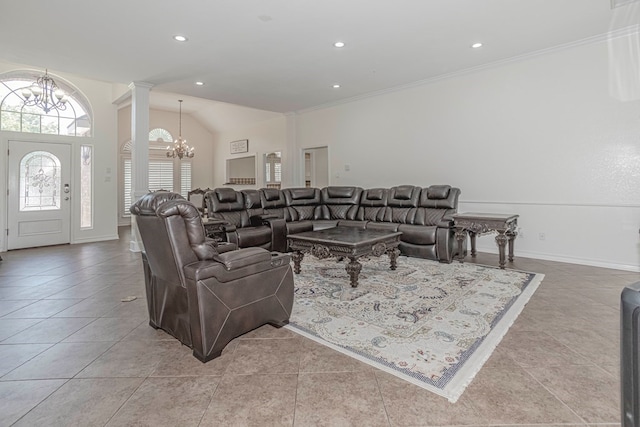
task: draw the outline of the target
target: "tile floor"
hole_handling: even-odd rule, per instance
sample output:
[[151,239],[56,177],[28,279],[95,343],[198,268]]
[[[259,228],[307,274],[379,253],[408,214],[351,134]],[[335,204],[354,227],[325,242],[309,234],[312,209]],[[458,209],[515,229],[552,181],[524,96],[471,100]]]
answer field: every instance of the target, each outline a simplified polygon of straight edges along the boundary
[[[148,327],[140,255],[128,251],[129,229],[120,228],[121,240],[4,252],[0,264],[0,426],[132,426],[307,426],[592,425],[619,425],[619,294],[624,285],[640,280],[639,273],[520,258],[511,267],[546,274],[545,280],[500,345],[456,404],[283,329],[265,326],[231,342],[220,357],[204,365],[191,356],[191,351],[166,334]],[[476,262],[497,266],[497,255],[480,253]],[[121,302],[121,298],[132,295],[139,297],[133,302]]]

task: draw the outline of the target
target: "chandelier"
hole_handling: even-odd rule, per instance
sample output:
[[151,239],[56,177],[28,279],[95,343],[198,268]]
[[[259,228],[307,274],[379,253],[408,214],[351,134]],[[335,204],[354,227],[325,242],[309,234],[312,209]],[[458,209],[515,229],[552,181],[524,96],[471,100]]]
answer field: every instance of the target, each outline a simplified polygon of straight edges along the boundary
[[48,70],[45,70],[45,74],[37,79],[34,83],[21,89],[21,93],[24,98],[24,106],[36,106],[48,113],[53,109],[65,111],[68,100],[68,96],[58,87],[53,79],[48,74]]
[[173,158],[178,157],[180,160],[184,157],[190,158],[194,157],[194,148],[189,146],[186,140],[182,138],[181,133],[181,107],[183,100],[179,100],[180,105],[179,122],[179,137],[174,141],[173,146],[167,146],[167,151],[166,155]]

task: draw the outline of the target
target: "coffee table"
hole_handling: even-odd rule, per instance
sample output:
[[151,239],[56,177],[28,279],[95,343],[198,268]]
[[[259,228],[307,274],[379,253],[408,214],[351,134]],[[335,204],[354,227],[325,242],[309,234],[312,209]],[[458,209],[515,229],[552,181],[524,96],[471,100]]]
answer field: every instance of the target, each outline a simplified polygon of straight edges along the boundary
[[292,256],[294,263],[294,273],[299,274],[301,270],[301,263],[306,252],[320,259],[324,259],[332,256],[339,257],[347,257],[350,261],[345,268],[350,277],[350,283],[352,287],[357,287],[359,274],[363,266],[358,260],[361,256],[373,255],[378,257],[386,253],[389,257],[391,270],[395,270],[397,266],[397,259],[400,253],[398,247],[402,233],[378,230],[369,230],[352,227],[335,227],[322,230],[304,232],[287,236],[288,246],[293,251]]

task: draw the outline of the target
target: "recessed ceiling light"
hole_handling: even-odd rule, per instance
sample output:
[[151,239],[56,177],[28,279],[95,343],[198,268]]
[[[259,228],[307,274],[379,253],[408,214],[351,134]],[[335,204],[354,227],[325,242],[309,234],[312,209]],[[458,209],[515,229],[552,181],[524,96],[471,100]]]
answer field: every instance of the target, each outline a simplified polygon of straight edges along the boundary
[[173,39],[180,42],[184,42],[188,41],[188,38],[186,36],[182,35],[175,35],[174,34]]
[[333,87],[335,89],[337,89],[341,87],[340,84],[333,84],[332,88]]
[[196,80],[195,85],[199,86],[203,86],[204,84],[205,83],[201,81],[197,81]]
[[482,47],[483,45],[482,43],[478,42],[479,43],[475,43],[470,46],[475,49]]
[[334,47],[339,48],[341,48],[345,46],[345,43],[341,41],[338,41],[334,43]]

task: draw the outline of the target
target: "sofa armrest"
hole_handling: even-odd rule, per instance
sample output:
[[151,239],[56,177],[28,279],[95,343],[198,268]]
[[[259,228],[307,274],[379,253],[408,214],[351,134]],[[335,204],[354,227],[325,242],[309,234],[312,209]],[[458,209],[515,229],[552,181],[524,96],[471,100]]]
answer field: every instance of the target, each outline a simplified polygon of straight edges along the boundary
[[446,263],[451,263],[454,257],[454,252],[456,247],[454,221],[451,219],[443,219],[438,222],[436,230],[436,251],[439,262]]
[[261,214],[259,215],[255,215],[250,217],[250,222],[251,226],[255,226],[268,225],[269,220],[278,218],[278,216],[273,214]]
[[271,260],[271,256],[270,252],[262,248],[247,248],[239,250],[228,252],[216,255],[213,259],[218,262],[224,265],[227,271],[229,271],[248,266],[254,264]]

